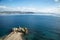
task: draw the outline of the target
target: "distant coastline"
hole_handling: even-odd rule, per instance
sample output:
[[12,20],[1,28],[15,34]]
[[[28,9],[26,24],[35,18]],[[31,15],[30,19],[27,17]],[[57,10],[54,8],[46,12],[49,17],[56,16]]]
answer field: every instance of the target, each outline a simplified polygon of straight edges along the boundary
[[24,13],[22,14],[26,13],[24,14],[31,13],[29,14],[33,13],[32,14],[35,12],[27,12],[15,11],[1,11],[0,13],[9,13],[7,14],[16,13],[21,13],[19,14]]
[[7,15],[7,16],[10,15],[42,15],[53,16],[60,17],[60,14],[50,13],[46,12],[48,13],[42,12],[36,12],[24,11],[25,12],[19,11],[0,11],[0,16]]

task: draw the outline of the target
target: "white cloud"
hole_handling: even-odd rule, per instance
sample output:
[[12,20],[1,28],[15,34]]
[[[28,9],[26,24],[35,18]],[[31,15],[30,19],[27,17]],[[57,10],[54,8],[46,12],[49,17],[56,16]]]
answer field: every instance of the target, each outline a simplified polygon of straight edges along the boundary
[[50,13],[60,13],[60,6],[58,7],[56,7],[44,8],[39,9],[31,7],[10,7],[4,6],[0,6],[0,11],[28,11],[39,12]]
[[6,8],[6,6],[0,6],[0,8]]
[[31,7],[10,7],[4,6],[0,6],[0,9],[3,9],[3,11],[34,11],[34,13],[36,9]]

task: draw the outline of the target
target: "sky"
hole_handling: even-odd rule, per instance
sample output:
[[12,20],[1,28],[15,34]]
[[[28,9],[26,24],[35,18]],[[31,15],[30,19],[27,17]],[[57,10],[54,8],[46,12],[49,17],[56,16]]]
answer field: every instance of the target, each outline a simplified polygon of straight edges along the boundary
[[38,12],[42,12],[55,13],[60,13],[60,0],[0,0],[0,11],[29,11]]

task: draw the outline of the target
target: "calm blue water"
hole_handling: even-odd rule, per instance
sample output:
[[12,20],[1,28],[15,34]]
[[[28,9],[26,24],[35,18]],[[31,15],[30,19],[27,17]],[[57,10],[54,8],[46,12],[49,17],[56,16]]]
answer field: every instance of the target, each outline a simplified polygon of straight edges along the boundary
[[29,31],[28,37],[27,35],[28,40],[60,40],[60,18],[58,17],[50,16],[44,15],[46,16],[42,15],[10,15],[8,16],[0,16],[0,37],[4,36],[5,35],[9,34],[9,33],[11,30],[11,28],[16,27],[18,27],[20,25],[22,27],[27,27]]

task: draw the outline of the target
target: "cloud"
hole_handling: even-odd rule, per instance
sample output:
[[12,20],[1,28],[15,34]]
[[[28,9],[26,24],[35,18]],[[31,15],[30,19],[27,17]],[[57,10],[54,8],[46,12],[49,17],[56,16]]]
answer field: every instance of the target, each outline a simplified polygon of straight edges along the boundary
[[6,8],[6,6],[0,6],[0,8]]
[[31,7],[10,7],[4,6],[0,6],[0,9],[4,9],[1,11],[34,11],[34,13],[36,9]]
[[0,11],[28,11],[35,12],[39,12],[50,13],[59,13],[60,15],[60,6],[58,7],[52,7],[48,8],[50,7],[46,8],[43,8],[39,9],[31,7],[12,7],[4,6],[0,6]]

